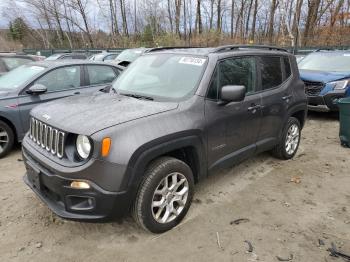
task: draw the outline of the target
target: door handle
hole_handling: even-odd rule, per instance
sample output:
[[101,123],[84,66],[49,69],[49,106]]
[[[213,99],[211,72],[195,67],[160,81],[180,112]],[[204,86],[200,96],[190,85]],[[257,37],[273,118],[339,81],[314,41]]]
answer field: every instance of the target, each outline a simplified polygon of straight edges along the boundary
[[282,100],[287,101],[289,101],[290,98],[292,98],[292,95],[289,95],[282,97]]
[[78,91],[73,93],[75,94],[73,95],[79,95],[81,93]]
[[252,104],[249,108],[248,106],[248,111],[253,112],[251,113],[255,114],[257,110],[263,108],[261,107],[263,106],[259,105]]

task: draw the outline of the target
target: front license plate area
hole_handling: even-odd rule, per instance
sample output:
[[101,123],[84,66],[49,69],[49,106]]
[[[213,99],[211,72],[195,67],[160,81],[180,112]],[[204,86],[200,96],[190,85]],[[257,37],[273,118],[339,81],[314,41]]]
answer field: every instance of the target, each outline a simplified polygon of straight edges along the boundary
[[35,189],[40,191],[41,187],[40,176],[40,170],[37,169],[31,165],[27,162],[26,169],[27,167],[27,173],[28,179],[30,183]]

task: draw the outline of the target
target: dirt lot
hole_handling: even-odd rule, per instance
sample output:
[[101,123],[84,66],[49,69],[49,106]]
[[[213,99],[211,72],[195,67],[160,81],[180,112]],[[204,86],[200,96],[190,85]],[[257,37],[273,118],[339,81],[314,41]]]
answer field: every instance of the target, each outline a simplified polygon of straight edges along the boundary
[[[350,254],[350,150],[340,147],[338,137],[338,121],[335,117],[319,114],[312,114],[309,119],[303,133],[303,137],[300,150],[294,160],[282,162],[273,158],[267,154],[262,154],[231,169],[211,177],[196,187],[195,200],[189,213],[181,225],[171,231],[161,235],[155,235],[141,231],[129,217],[121,223],[92,224],[64,221],[51,213],[22,182],[24,170],[19,148],[8,157],[0,161],[0,261],[168,261],[278,261],[277,257],[286,258],[293,254],[293,261],[344,261],[339,258],[331,258],[327,249],[332,241]],[[248,244],[244,240],[249,240],[253,247],[253,252],[247,252]],[[231,222],[240,218],[248,219],[237,225]],[[325,245],[319,245],[319,239],[323,240]]]

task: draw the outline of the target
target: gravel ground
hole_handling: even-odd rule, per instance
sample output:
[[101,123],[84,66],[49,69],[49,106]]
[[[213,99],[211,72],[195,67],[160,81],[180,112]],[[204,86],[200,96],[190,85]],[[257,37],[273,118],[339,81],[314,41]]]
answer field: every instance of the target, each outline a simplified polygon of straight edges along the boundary
[[[342,148],[339,143],[338,132],[339,125],[336,117],[323,114],[311,114],[305,127],[299,152],[293,160],[283,162],[275,159],[268,154],[261,154],[231,169],[220,172],[197,185],[194,202],[185,220],[176,228],[162,235],[156,235],[145,232],[138,228],[131,218],[126,218],[119,223],[94,224],[65,221],[52,214],[22,182],[24,169],[19,146],[9,157],[0,160],[0,261],[194,261],[278,261],[277,255],[282,259],[294,257],[292,261],[320,262],[325,261],[344,261],[339,258],[331,258],[327,250],[333,242],[344,251],[350,254],[350,149]],[[248,244],[248,240],[254,249],[248,253]],[[235,224],[234,220],[243,219],[240,224]]]

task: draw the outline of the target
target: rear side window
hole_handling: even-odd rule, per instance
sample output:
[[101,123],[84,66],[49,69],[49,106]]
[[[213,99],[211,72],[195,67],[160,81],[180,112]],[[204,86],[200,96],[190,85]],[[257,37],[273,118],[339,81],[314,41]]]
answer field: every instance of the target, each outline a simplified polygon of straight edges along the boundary
[[288,57],[283,57],[285,72],[285,79],[288,79],[291,75],[291,68],[290,61]]
[[281,61],[280,57],[273,57],[267,56],[265,57],[260,57],[259,59],[260,63],[261,75],[262,89],[264,90],[276,87],[282,84],[283,80],[283,76],[282,72]]
[[244,57],[242,58],[234,58],[226,59],[220,62],[219,63],[212,78],[211,84],[210,84],[208,92],[208,98],[213,99],[218,99],[220,90],[223,86],[230,85],[244,85],[247,89],[247,94],[255,92],[256,80],[256,67],[255,58],[251,57]]
[[117,76],[117,74],[113,69],[112,67],[108,66],[92,65],[88,65],[87,67],[89,78],[90,85],[95,85],[111,83]]

